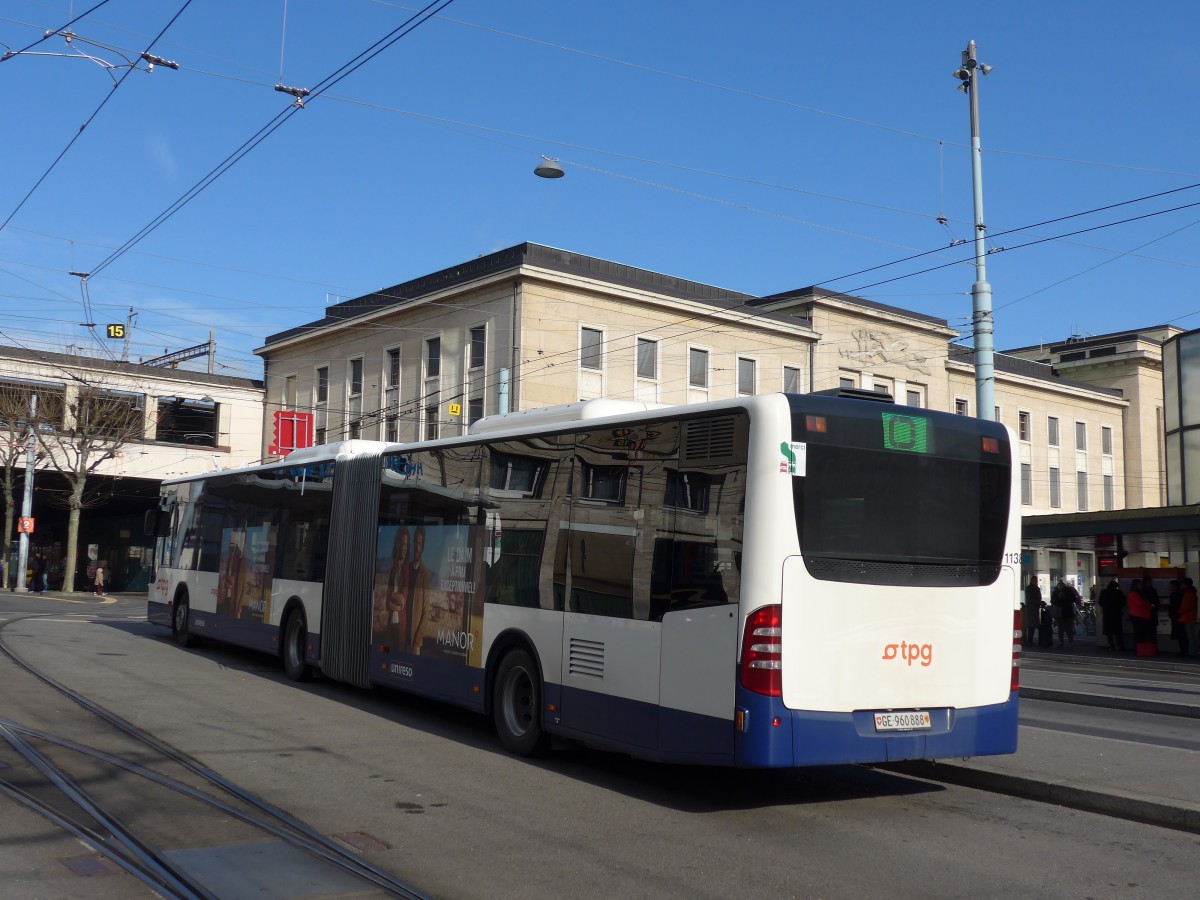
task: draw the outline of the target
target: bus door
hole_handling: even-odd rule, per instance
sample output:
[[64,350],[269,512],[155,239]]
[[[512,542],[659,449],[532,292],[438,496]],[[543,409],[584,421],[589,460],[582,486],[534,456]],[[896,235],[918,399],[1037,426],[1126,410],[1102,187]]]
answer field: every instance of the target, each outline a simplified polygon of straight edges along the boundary
[[675,461],[663,464],[661,501],[655,507],[658,528],[650,557],[653,617],[661,621],[660,726],[660,751],[665,755],[702,762],[728,761],[734,751],[734,715],[739,627],[740,572],[745,493],[748,420],[744,413],[725,413],[681,421],[677,432]]
[[637,750],[655,751],[658,743],[660,624],[650,619],[649,548],[645,543],[648,496],[643,489],[648,467],[631,442],[628,428],[578,434],[569,522],[560,537],[566,548],[564,566],[566,575],[562,653],[560,720],[562,726]]

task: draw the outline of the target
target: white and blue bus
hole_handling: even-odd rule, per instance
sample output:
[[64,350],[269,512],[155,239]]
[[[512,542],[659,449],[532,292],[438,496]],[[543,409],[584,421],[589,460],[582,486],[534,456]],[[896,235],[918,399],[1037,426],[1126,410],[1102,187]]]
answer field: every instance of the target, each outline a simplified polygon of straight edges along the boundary
[[555,736],[655,760],[754,767],[781,767],[1000,754],[1016,751],[1020,576],[1019,511],[1012,436],[1001,424],[841,394],[769,395],[680,407],[600,400],[484,418],[462,437],[408,444],[354,441],[296,451],[284,461],[165,482],[156,514],[157,563],[148,614],[186,646],[203,637],[276,653],[293,680],[320,673],[355,685],[397,688],[490,714],[503,745],[519,755],[539,753]]

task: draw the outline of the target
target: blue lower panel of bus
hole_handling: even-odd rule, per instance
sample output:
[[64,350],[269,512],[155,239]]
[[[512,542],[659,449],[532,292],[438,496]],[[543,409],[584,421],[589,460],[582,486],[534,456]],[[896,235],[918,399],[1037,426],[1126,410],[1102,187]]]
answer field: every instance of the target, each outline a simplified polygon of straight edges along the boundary
[[1006,703],[967,709],[930,709],[931,729],[922,731],[876,732],[873,712],[830,713],[787,710],[779,699],[750,693],[738,688],[738,705],[747,715],[746,732],[737,734],[736,765],[751,767],[776,767],[864,763],[993,755],[1016,752],[1017,739],[1017,695],[1014,691]]
[[591,746],[627,753],[636,757],[661,761],[727,765],[732,763],[734,747],[732,721],[583,690],[547,684],[546,703],[555,705],[559,712],[559,721],[547,723],[549,731],[562,736],[577,739]]
[[[204,637],[256,650],[274,653],[278,650],[277,639],[279,629],[275,626],[248,619],[239,619],[210,612],[190,610],[190,631],[197,637]],[[173,626],[173,604],[149,601],[147,607],[147,618],[149,622],[169,627]],[[318,656],[314,653],[308,657],[313,662]],[[309,642],[313,641],[317,636],[309,634]]]
[[408,654],[384,653],[373,647],[370,654],[372,671],[370,679],[373,684],[383,687],[395,688],[479,711],[484,709],[484,671],[480,668],[469,667],[463,662],[451,662]]
[[279,628],[272,625],[246,619],[245,620],[203,612],[191,611],[191,630],[194,635],[213,639],[251,649],[274,653],[278,651],[277,641]]
[[169,626],[172,624],[172,606],[167,603],[152,601],[148,601],[147,608],[147,619],[150,623]]

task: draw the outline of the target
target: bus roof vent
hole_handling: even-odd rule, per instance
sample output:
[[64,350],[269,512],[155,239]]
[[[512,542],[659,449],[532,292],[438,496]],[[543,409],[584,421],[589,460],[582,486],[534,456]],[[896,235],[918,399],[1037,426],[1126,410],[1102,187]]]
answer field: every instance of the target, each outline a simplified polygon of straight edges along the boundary
[[894,403],[894,398],[890,393],[849,387],[841,387],[811,392],[815,395],[882,402]]
[[735,417],[727,416],[720,418],[706,418],[685,421],[683,455],[685,460],[689,462],[707,460],[726,460],[734,454],[736,427]]
[[664,408],[666,404],[643,401],[595,399],[565,404],[518,411],[484,417],[470,426],[469,434],[477,434],[515,429],[533,430],[565,423],[622,415],[628,415],[655,409]]

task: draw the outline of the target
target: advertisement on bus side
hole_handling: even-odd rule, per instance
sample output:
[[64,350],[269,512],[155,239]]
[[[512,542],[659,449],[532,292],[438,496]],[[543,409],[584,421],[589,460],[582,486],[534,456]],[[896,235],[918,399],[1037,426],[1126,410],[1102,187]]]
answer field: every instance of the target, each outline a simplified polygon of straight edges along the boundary
[[383,525],[378,529],[373,606],[373,644],[388,647],[392,653],[407,654],[473,666],[480,666],[485,566],[483,550],[484,528],[470,525],[417,524],[413,525]]

